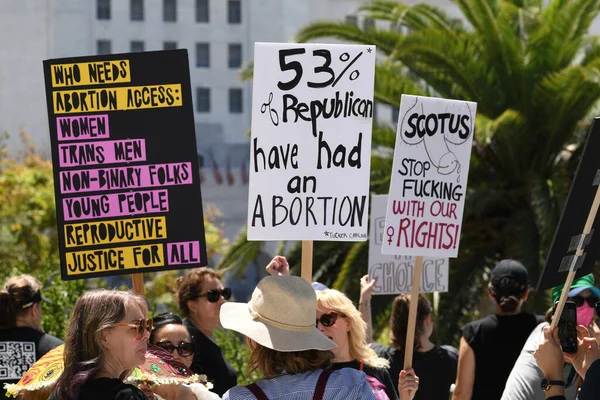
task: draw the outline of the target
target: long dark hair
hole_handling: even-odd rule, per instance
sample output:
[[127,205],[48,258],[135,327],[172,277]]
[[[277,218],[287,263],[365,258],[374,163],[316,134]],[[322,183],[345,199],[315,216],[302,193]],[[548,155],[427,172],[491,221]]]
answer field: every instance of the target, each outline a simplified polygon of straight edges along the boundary
[[21,275],[8,279],[0,293],[0,330],[13,329],[16,325],[16,321],[17,317],[27,312],[29,307],[29,303],[41,301],[41,283],[35,278],[29,275]]
[[[395,298],[392,307],[392,313],[390,321],[391,328],[390,337],[392,346],[399,350],[403,351],[406,341],[408,326],[408,320],[411,297],[409,294],[401,294]],[[417,312],[417,316],[415,328],[415,334],[414,349],[417,350],[422,346],[419,339],[425,331],[425,320],[432,312],[432,308],[430,302],[424,295],[420,294],[418,298]]]
[[513,313],[518,309],[520,302],[527,290],[527,285],[522,284],[510,277],[507,276],[500,279],[500,280],[496,285],[489,284],[488,289],[490,293],[496,301],[501,310],[506,313]]
[[[65,368],[58,381],[53,392],[56,400],[78,400],[83,385],[97,374],[102,364],[101,331],[115,325],[125,318],[128,304],[132,302],[140,307],[145,315],[147,310],[146,303],[142,298],[126,292],[114,290],[93,290],[85,293],[76,303],[72,313],[65,342],[63,360]],[[132,371],[125,371],[121,378],[124,379]]]

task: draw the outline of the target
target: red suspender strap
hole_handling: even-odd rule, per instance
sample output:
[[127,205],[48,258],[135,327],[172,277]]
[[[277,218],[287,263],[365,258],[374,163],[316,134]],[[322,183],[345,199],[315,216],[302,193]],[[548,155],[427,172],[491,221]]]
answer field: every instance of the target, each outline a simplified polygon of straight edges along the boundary
[[364,363],[361,361],[360,363],[359,370],[362,371],[364,370]]
[[256,383],[253,383],[245,387],[255,396],[257,400],[268,400],[267,396],[265,394]]
[[316,388],[314,393],[313,400],[322,400],[325,391],[326,385],[330,375],[331,375],[333,371],[331,370],[324,370],[319,377]]

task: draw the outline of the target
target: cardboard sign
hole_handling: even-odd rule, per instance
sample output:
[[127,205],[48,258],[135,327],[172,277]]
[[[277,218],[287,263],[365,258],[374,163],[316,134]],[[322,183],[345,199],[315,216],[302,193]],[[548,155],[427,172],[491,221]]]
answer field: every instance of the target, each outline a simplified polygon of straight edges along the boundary
[[257,43],[255,47],[253,88],[248,215],[248,240],[308,240],[367,241],[367,236],[372,119],[374,106],[373,100],[375,53],[375,46],[272,43]]
[[576,278],[591,273],[596,260],[600,243],[599,218],[597,213],[590,234],[582,237],[583,230],[594,200],[600,179],[600,128],[599,119],[596,118],[588,135],[582,156],[566,201],[562,215],[554,236],[537,288],[538,291],[564,284],[574,257],[575,252],[580,244],[584,254],[576,260],[575,268],[577,268]]
[[389,254],[440,257],[457,257],[472,143],[475,126],[476,103],[443,99],[403,95],[401,100],[396,142],[385,227],[385,236],[382,246],[382,253]]
[[[412,286],[412,281],[415,257],[411,256],[385,255],[381,253],[381,249],[385,233],[385,210],[388,200],[388,195],[373,195],[371,199],[371,214],[368,271],[370,278],[378,279],[373,290],[374,295],[410,293]],[[433,258],[425,257],[423,261],[420,288],[420,292],[448,292],[449,258]]]
[[198,164],[187,50],[169,51],[45,60],[44,67],[55,187],[61,274],[64,280],[202,266],[207,262]]

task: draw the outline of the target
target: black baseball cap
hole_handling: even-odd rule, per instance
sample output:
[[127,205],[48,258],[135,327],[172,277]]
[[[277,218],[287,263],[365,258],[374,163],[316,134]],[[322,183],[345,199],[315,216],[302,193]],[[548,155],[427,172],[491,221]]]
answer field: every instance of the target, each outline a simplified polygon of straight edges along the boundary
[[523,264],[518,261],[510,259],[506,259],[499,262],[491,272],[490,282],[493,286],[497,286],[503,278],[509,278],[513,280],[522,286],[526,286],[529,285],[528,273],[526,269]]

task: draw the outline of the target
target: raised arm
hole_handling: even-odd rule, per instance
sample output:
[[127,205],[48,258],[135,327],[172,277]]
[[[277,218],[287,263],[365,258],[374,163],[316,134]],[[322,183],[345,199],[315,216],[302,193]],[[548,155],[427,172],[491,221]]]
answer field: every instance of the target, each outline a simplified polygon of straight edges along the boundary
[[374,279],[370,280],[368,275],[364,275],[360,281],[360,288],[359,311],[363,319],[367,325],[367,335],[366,337],[367,343],[373,342],[372,316],[371,313],[371,300],[374,284],[375,286],[376,280]]

